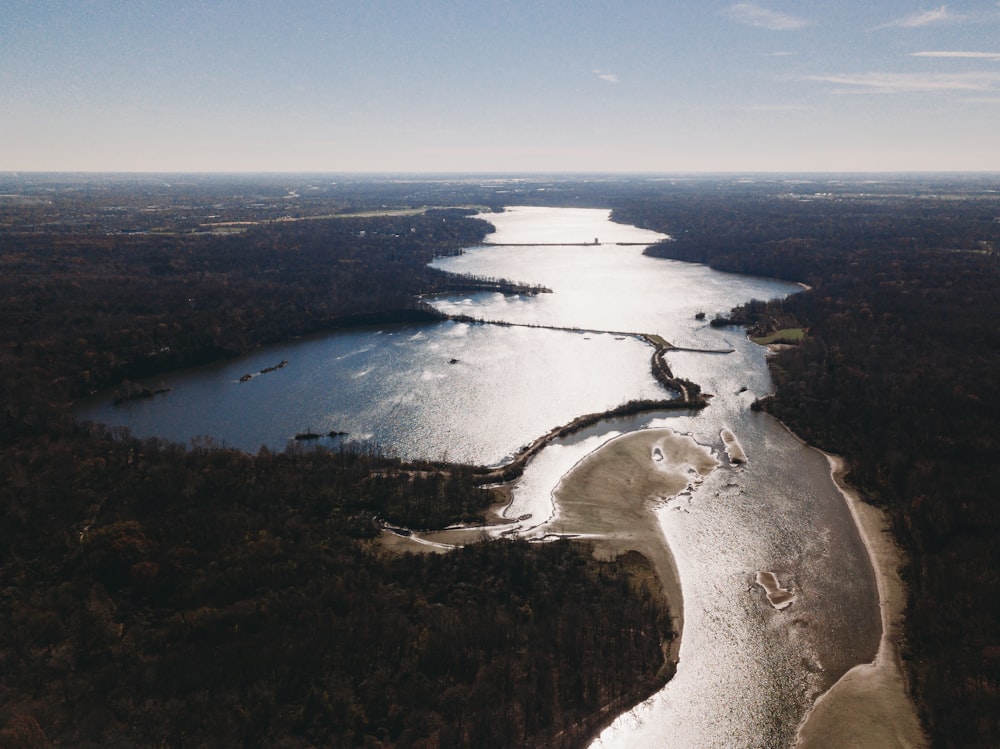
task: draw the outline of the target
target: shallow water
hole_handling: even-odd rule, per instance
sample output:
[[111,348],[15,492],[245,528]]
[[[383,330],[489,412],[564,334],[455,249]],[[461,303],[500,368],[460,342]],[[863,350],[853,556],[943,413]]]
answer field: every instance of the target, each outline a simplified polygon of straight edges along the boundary
[[[445,322],[431,325],[376,328],[324,336],[267,348],[243,358],[154,379],[172,390],[164,395],[114,406],[106,393],[80,406],[77,417],[106,423],[127,425],[135,434],[187,441],[202,434],[221,444],[254,452],[262,445],[281,450],[297,432],[348,432],[348,436],[318,440],[327,447],[346,441],[374,445],[401,457],[441,459],[488,464],[499,462],[535,437],[584,413],[602,411],[636,397],[664,397],[649,371],[649,349],[634,339],[616,340],[615,336]],[[241,383],[239,378],[284,360],[288,366]]]
[[[532,515],[522,526],[525,534],[552,514],[551,490],[573,465],[616,434],[648,427],[670,427],[713,449],[722,464],[694,492],[684,493],[657,511],[676,560],[683,588],[685,621],[678,674],[661,693],[619,719],[598,739],[597,746],[764,747],[790,745],[799,721],[814,699],[849,667],[873,657],[880,629],[873,575],[846,506],[831,481],[825,457],[804,446],[771,418],[748,410],[753,400],[771,390],[762,348],[750,343],[740,329],[714,329],[694,317],[700,311],[709,319],[743,301],[784,296],[799,290],[794,284],[715,272],[703,266],[645,257],[641,248],[610,243],[656,241],[657,234],[608,222],[608,210],[519,208],[483,216],[498,226],[491,243],[436,262],[437,268],[547,285],[554,293],[535,296],[460,295],[434,300],[439,309],[483,319],[614,332],[573,332],[450,322],[340,332],[264,349],[242,359],[157,379],[173,390],[165,395],[115,408],[106,393],[79,408],[78,417],[129,426],[135,433],[186,441],[198,435],[254,452],[261,444],[282,448],[297,431],[347,431],[348,437],[324,438],[319,443],[333,447],[341,440],[375,444],[401,456],[497,464],[534,438],[580,414],[601,411],[634,398],[661,398],[666,395],[649,373],[650,347],[620,332],[656,333],[683,347],[736,349],[731,355],[672,352],[667,358],[676,375],[695,381],[715,396],[701,413],[664,413],[604,422],[551,445],[531,462],[515,490],[509,516]],[[776,611],[754,580],[760,571],[771,572],[796,598],[787,609]],[[730,466],[720,432],[729,428],[746,452],[747,464]],[[239,377],[283,361],[289,365],[241,384]],[[541,246],[553,242],[592,242],[596,236],[601,245]]]

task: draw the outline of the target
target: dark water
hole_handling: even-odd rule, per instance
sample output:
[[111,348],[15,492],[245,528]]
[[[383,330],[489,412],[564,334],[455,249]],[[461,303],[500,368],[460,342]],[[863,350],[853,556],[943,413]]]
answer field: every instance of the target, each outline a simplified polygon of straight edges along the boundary
[[[675,372],[715,394],[710,407],[697,414],[664,414],[604,423],[544,450],[517,485],[511,515],[532,514],[523,532],[552,513],[550,493],[561,476],[583,457],[619,432],[661,425],[689,434],[717,451],[723,463],[695,492],[683,494],[658,512],[677,562],[684,592],[685,627],[678,674],[658,696],[623,717],[599,739],[598,746],[767,747],[789,745],[805,711],[846,669],[873,656],[879,632],[877,598],[872,573],[845,504],[832,483],[825,458],[800,443],[771,418],[749,411],[750,402],[771,390],[763,352],[736,329],[713,329],[694,315],[705,311],[707,320],[743,301],[780,297],[799,290],[789,283],[719,273],[702,266],[644,257],[640,247],[616,243],[657,241],[658,234],[610,223],[607,210],[520,208],[488,218],[499,227],[488,245],[436,263],[443,269],[545,284],[555,292],[534,297],[481,294],[436,299],[439,309],[489,320],[659,334],[680,346],[736,349],[731,355],[675,353],[668,358]],[[398,455],[496,464],[554,425],[637,398],[665,396],[649,373],[650,348],[634,338],[617,334],[446,322],[428,325],[355,330],[270,347],[245,358],[155,380],[173,389],[165,395],[115,408],[107,393],[80,407],[78,417],[129,426],[134,433],[187,441],[199,435],[254,452],[261,444],[281,449],[296,432],[346,431],[348,436],[319,440],[329,446],[345,440],[377,445]],[[790,608],[776,612],[753,581],[757,571],[770,571],[797,596]],[[728,466],[719,432],[731,428],[749,455],[747,466]],[[498,243],[594,242],[599,246],[502,246]],[[283,360],[288,366],[241,383],[239,378]]]

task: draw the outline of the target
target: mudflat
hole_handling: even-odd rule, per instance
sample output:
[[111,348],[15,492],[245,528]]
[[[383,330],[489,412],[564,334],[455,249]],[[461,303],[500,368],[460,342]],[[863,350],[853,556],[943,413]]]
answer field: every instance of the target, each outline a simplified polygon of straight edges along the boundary
[[898,571],[903,562],[901,553],[889,533],[885,514],[877,508],[863,502],[857,494],[844,480],[846,463],[837,456],[827,455],[834,480],[844,495],[874,568],[879,595],[882,625],[882,635],[875,661],[852,668],[827,692],[818,699],[799,728],[796,746],[802,749],[845,747],[853,749],[883,749],[925,747],[929,745],[920,725],[915,706],[909,696],[898,647],[906,601],[906,590]]

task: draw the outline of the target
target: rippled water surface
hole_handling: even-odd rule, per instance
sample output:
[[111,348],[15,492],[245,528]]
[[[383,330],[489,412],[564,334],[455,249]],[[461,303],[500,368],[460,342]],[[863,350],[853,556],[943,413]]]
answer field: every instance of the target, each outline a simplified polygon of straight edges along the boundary
[[[567,469],[615,434],[651,426],[674,428],[713,448],[723,464],[696,489],[657,510],[681,575],[685,624],[678,673],[662,692],[615,722],[596,742],[599,747],[768,747],[788,745],[811,702],[849,667],[873,657],[880,628],[874,579],[847,508],[832,483],[824,457],[801,444],[770,417],[749,411],[751,401],[770,390],[763,349],[747,341],[741,329],[713,329],[694,315],[705,311],[707,320],[747,299],[780,297],[799,290],[794,284],[715,272],[703,266],[644,257],[641,247],[622,243],[658,241],[661,235],[609,222],[607,210],[516,208],[486,218],[498,227],[486,245],[435,263],[444,270],[505,278],[549,286],[554,293],[535,296],[457,295],[433,301],[441,310],[486,320],[580,328],[578,332],[451,322],[349,331],[267,348],[242,359],[162,378],[170,393],[114,408],[105,394],[80,408],[78,416],[128,426],[136,433],[187,441],[200,434],[239,448],[283,447],[297,431],[345,431],[347,437],[323,438],[320,444],[335,445],[340,440],[374,443],[401,456],[497,463],[552,427],[635,398],[664,398],[649,369],[650,348],[626,332],[658,333],[681,347],[736,350],[731,354],[671,353],[668,360],[676,375],[696,381],[716,397],[698,414],[659,414],[604,423],[548,447],[531,464],[516,488],[510,515],[531,514],[525,532],[552,513],[550,492]],[[769,571],[796,596],[792,606],[777,612],[754,581],[759,571]],[[719,432],[729,427],[748,453],[747,465],[729,466]],[[238,379],[283,360],[289,365],[242,383]]]

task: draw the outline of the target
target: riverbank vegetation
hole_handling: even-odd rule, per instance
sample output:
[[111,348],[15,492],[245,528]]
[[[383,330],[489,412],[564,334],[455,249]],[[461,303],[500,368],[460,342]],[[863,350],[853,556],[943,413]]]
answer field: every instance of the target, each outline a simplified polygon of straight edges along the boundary
[[[646,696],[664,677],[661,644],[670,616],[639,583],[635,564],[597,565],[576,545],[485,544],[454,555],[394,558],[378,553],[381,522],[423,528],[479,518],[490,498],[470,468],[404,465],[376,456],[300,448],[251,456],[201,443],[189,449],[73,424],[67,404],[93,390],[335,326],[434,318],[415,295],[455,289],[455,279],[425,267],[429,259],[481,241],[488,227],[461,210],[413,211],[424,206],[530,204],[616,206],[614,218],[673,236],[649,253],[807,283],[811,288],[782,302],[704,312],[750,326],[754,335],[805,327],[809,335],[771,360],[777,395],[763,404],[805,439],[850,459],[852,481],[892,515],[895,535],[909,553],[906,667],[934,746],[989,746],[1000,733],[1000,515],[995,497],[998,457],[1000,199],[990,178],[785,180],[478,180],[309,179],[88,177],[0,177],[0,604],[0,744],[16,746],[198,745],[573,746],[613,709]],[[218,234],[212,226],[243,221],[238,234]]]
[[[434,317],[415,300],[419,293],[461,288],[461,281],[425,267],[430,258],[479,242],[488,227],[459,211],[263,223],[229,236],[183,230],[195,219],[178,219],[167,232],[113,230],[115,222],[140,220],[149,194],[138,186],[126,213],[107,209],[130,195],[121,185],[111,201],[97,188],[90,205],[76,185],[64,204],[41,198],[0,205],[0,395],[0,746],[400,746],[578,746],[617,711],[646,697],[667,679],[664,645],[671,636],[669,611],[639,559],[597,564],[581,544],[482,543],[447,555],[400,556],[379,550],[383,524],[422,528],[480,522],[494,495],[470,467],[404,463],[372,454],[297,446],[249,455],[198,440],[189,448],[74,422],[68,412],[72,398],[117,383],[134,395],[130,379],[245,351],[266,342],[343,325]],[[255,215],[229,208],[231,220]]]
[[767,334],[755,336],[751,336],[751,340],[760,345],[783,344],[796,344],[802,341],[806,334],[805,328],[783,328]]
[[376,544],[382,521],[421,527],[480,518],[493,492],[473,487],[469,469],[408,466],[374,455],[316,450],[264,451],[255,456],[208,446],[192,449],[131,438],[119,430],[79,430],[23,440],[1,452],[3,559],[0,587],[5,620],[0,635],[0,743],[6,746],[182,746],[511,746],[525,744],[573,746],[607,716],[604,708],[638,701],[662,681],[662,641],[671,634],[665,605],[622,564],[597,564],[583,547],[570,544],[483,543],[445,555],[383,555]]
[[417,301],[417,294],[463,287],[458,279],[426,266],[437,255],[457,252],[487,234],[488,224],[459,215],[431,211],[419,216],[328,220],[262,225],[235,236],[191,235],[6,233],[0,238],[4,273],[0,274],[0,294],[6,301],[0,318],[8,360],[7,373],[22,373],[16,388],[47,400],[68,399],[123,381],[246,352],[259,345],[346,325],[433,319],[434,312]]
[[910,558],[904,573],[910,596],[906,619],[905,664],[923,721],[935,747],[992,746],[1000,732],[1000,520],[995,471],[1000,459],[997,425],[1000,421],[1000,295],[1000,204],[996,182],[971,177],[931,183],[919,179],[866,187],[866,195],[841,186],[838,194],[814,194],[816,185],[799,185],[774,195],[774,186],[734,185],[696,202],[677,195],[637,201],[618,215],[677,238],[652,248],[649,254],[707,263],[723,270],[774,276],[808,283],[812,288],[782,301],[751,303],[727,315],[763,337],[785,328],[808,328],[808,335],[770,360],[777,393],[760,404],[809,442],[848,458],[851,480],[869,500],[890,512],[894,534]]

